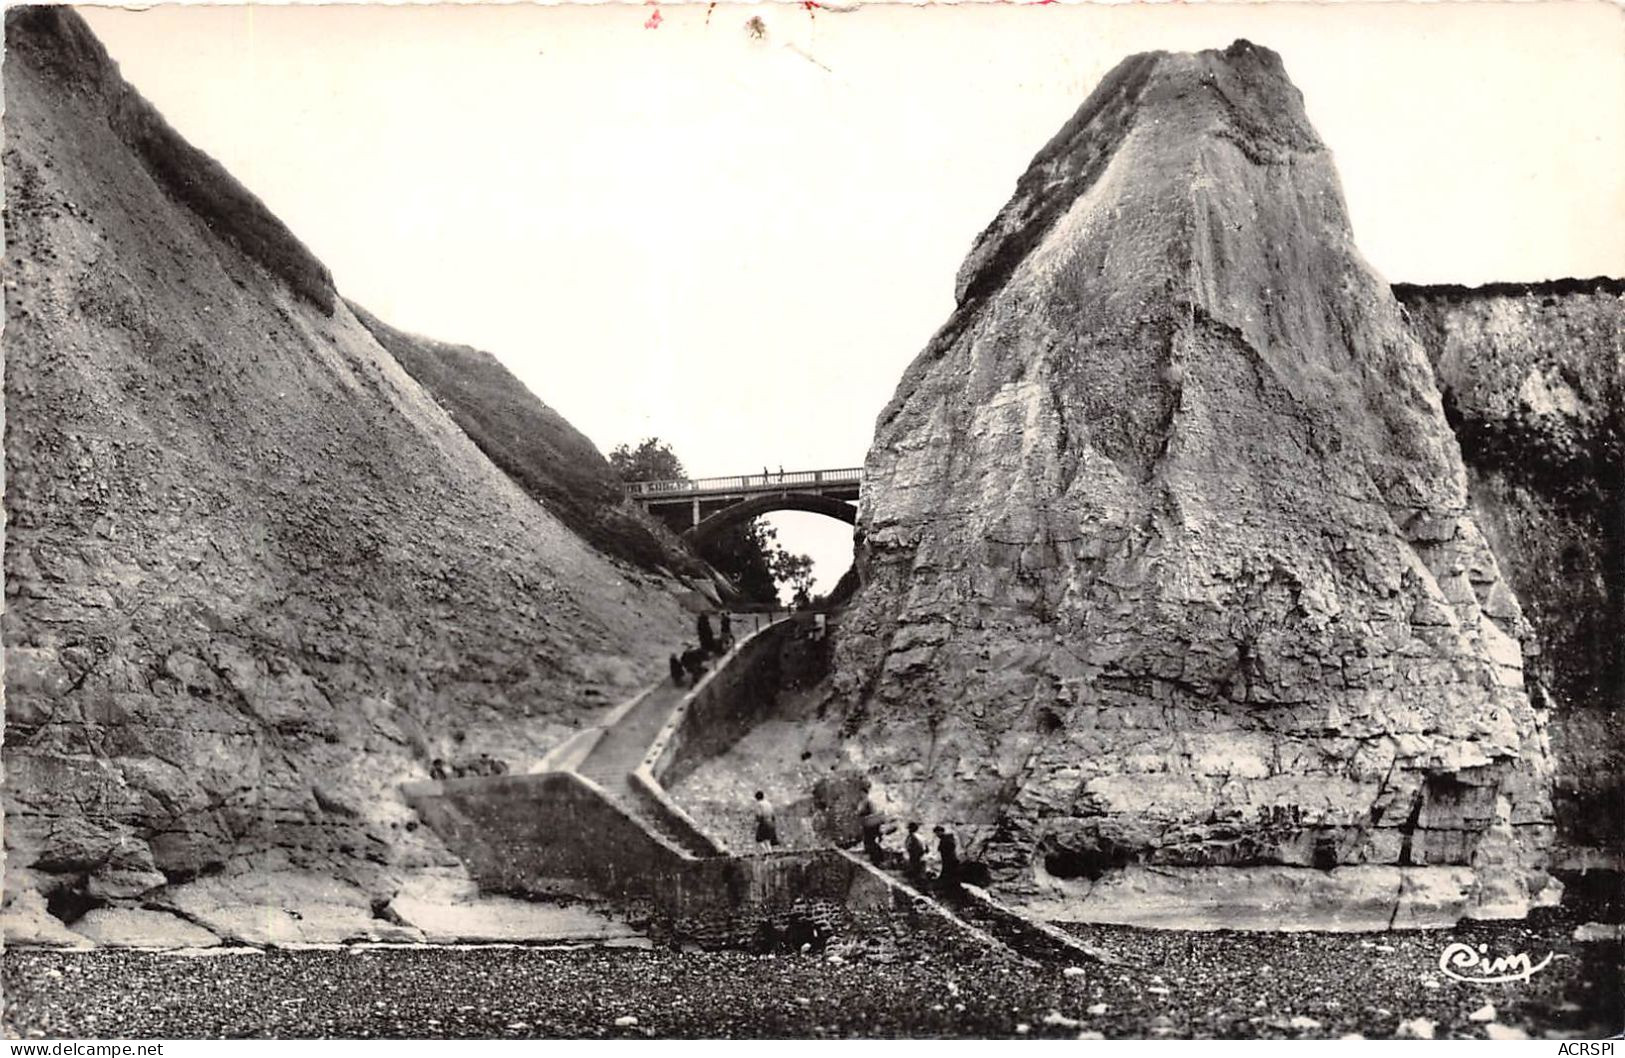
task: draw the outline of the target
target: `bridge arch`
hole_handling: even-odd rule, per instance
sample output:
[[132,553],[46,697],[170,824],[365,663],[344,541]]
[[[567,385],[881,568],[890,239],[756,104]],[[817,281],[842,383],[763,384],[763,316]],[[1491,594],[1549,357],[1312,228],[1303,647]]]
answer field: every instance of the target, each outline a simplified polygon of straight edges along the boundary
[[694,546],[703,547],[720,531],[734,524],[765,514],[778,511],[801,511],[825,515],[852,525],[856,523],[857,509],[853,503],[841,499],[812,493],[785,492],[750,497],[725,508],[705,518],[682,534],[682,538]]

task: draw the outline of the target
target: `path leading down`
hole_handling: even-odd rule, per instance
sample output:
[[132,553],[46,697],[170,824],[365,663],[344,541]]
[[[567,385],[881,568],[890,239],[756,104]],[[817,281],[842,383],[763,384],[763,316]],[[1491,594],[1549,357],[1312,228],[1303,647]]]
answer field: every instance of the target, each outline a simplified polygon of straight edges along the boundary
[[601,739],[576,768],[577,773],[599,785],[621,808],[669,841],[695,856],[715,855],[715,850],[703,844],[686,832],[670,826],[662,814],[650,811],[646,802],[632,785],[632,774],[643,760],[655,738],[689,690],[668,681],[654,688],[605,731]]
[[[647,758],[659,736],[692,689],[665,681],[649,690],[606,728],[599,740],[576,766],[574,771],[601,787],[621,808],[651,830],[695,857],[718,856],[723,849],[701,831],[680,825],[653,803],[647,790],[634,783],[634,774]],[[1101,954],[1084,943],[1047,925],[1036,923],[998,903],[982,891],[954,889],[931,897],[902,885],[900,878],[877,873],[890,887],[903,889],[913,901],[929,903],[979,944],[1003,949],[1058,966],[1101,959]],[[748,620],[732,651],[713,659],[712,673],[734,662],[742,645],[775,621]],[[855,863],[862,863],[861,858],[846,854]]]
[[[602,788],[615,803],[651,830],[692,855],[701,857],[718,855],[718,848],[684,827],[675,826],[667,814],[653,809],[646,795],[634,786],[632,777],[663,728],[693,687],[675,685],[668,679],[655,686],[611,724],[574,770]],[[786,618],[781,614],[731,614],[736,645],[728,652],[712,659],[709,671],[714,672],[733,661],[742,645],[755,635]]]
[[[604,724],[578,732],[525,775],[424,783],[406,793],[483,884],[522,889],[533,879],[566,880],[651,902],[663,927],[704,944],[724,947],[779,942],[787,931],[813,929],[825,936],[849,927],[891,937],[899,927],[928,945],[944,943],[1020,956],[1022,949],[1054,964],[1090,961],[1095,954],[1082,943],[982,898],[967,906],[972,922],[848,852],[827,846],[735,854],[661,789],[661,778],[674,760],[736,732],[740,723],[773,699],[759,684],[770,676],[750,669],[713,681],[728,666],[781,665],[785,639],[799,628],[812,635],[822,626],[783,615],[736,615],[734,644],[695,688],[663,680],[607,717]],[[510,832],[525,835],[517,843],[503,839]]]
[[640,763],[657,735],[689,689],[668,682],[652,689],[605,732],[602,738],[575,770],[614,793]]

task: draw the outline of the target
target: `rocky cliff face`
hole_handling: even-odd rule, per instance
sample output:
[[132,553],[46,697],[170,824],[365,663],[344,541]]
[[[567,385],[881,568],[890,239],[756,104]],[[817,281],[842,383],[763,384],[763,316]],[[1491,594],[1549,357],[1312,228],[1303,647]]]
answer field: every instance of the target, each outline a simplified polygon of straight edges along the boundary
[[490,462],[335,295],[325,270],[254,197],[183,140],[124,82],[83,23],[67,8],[8,12],[5,67],[6,313],[6,829],[8,902],[36,886],[60,909],[152,898],[187,880],[252,864],[301,868],[386,896],[402,870],[448,860],[396,793],[399,781],[425,777],[430,759],[489,753],[518,766],[658,673],[658,660],[688,627],[665,582],[614,562],[581,541]]
[[395,329],[351,302],[350,310],[407,371],[446,411],[488,458],[579,535],[603,551],[651,570],[679,571],[704,579],[710,572],[667,528],[626,499],[619,477],[589,439],[534,395],[491,354],[465,346],[436,341]]
[[959,272],[957,310],[910,367],[876,427],[859,527],[863,590],[840,632],[835,689],[845,698],[853,755],[884,787],[895,811],[952,822],[1005,886],[1084,899],[1096,879],[1229,867],[1324,869],[1358,887],[1441,883],[1473,914],[1519,914],[1542,888],[1552,817],[1546,718],[1524,685],[1524,613],[1468,502],[1468,479],[1428,363],[1392,295],[1354,248],[1334,168],[1276,54],[1241,41],[1222,52],[1138,55],[1122,62],[1036,158]]
[[1591,280],[1479,287],[1395,287],[1395,291],[1435,368],[1447,417],[1456,430],[1467,467],[1472,508],[1533,625],[1539,650],[1525,663],[1537,701],[1550,700],[1556,774],[1554,804],[1561,842],[1567,848],[1621,850],[1625,843],[1619,808],[1625,804],[1625,579],[1625,281]]

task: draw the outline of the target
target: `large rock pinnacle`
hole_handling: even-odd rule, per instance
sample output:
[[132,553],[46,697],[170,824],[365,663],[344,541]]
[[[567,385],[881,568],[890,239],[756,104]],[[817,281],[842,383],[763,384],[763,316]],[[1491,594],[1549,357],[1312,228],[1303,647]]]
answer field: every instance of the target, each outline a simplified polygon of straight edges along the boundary
[[838,674],[857,753],[901,809],[958,822],[1008,887],[1095,877],[1127,865],[1305,867],[1449,867],[1472,914],[1518,914],[1546,881],[1540,868],[1550,835],[1549,763],[1543,718],[1524,689],[1521,610],[1468,508],[1465,471],[1428,363],[1387,287],[1356,252],[1332,161],[1275,53],[1240,40],[1220,53],[1138,55],[1121,62],[1034,161],[958,273],[956,312],[910,367],[878,423],[860,522],[862,593],[838,643]]

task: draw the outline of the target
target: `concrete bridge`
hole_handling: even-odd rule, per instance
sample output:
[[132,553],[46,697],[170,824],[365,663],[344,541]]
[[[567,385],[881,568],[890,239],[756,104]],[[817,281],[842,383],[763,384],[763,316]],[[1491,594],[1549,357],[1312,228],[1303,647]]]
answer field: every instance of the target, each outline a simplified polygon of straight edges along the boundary
[[703,544],[718,531],[739,522],[775,511],[794,510],[822,514],[854,525],[864,472],[861,467],[786,472],[782,471],[734,476],[630,483],[626,487],[627,495],[693,544]]

